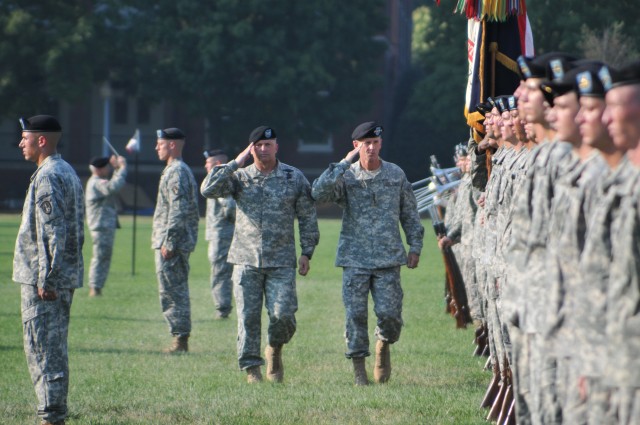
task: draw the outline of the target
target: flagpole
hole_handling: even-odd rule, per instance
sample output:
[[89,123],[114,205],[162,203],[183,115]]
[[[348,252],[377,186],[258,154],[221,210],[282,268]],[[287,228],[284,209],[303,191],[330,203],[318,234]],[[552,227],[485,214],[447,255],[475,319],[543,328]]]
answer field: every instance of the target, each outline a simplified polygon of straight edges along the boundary
[[131,273],[133,277],[135,274],[136,244],[137,220],[137,202],[138,180],[138,152],[136,152],[134,159],[134,188],[133,211],[133,221],[132,244],[132,256]]

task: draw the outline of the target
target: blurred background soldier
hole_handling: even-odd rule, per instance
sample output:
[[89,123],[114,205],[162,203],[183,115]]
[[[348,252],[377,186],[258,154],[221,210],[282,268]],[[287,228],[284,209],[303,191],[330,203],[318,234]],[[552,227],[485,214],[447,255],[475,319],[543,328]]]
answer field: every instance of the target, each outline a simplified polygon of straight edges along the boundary
[[[205,239],[209,241],[208,256],[211,266],[211,290],[216,310],[215,319],[227,319],[232,309],[232,279],[233,265],[226,261],[233,236],[236,211],[236,204],[234,199],[230,196],[218,198],[208,198],[206,206],[206,228]],[[206,170],[209,174],[214,167],[228,162],[228,156],[221,150],[209,150],[204,152]]]
[[[85,194],[85,203],[88,227],[91,232],[93,251],[89,274],[89,283],[90,289],[89,296],[100,296],[109,272],[115,235],[115,231],[119,226],[117,215],[117,207],[116,198],[126,181],[126,159],[121,156],[115,156],[108,157],[100,157],[92,159],[89,167],[92,174],[87,182]],[[110,180],[109,178],[112,166],[115,170]]]
[[61,126],[55,118],[47,115],[40,115],[21,120],[22,139],[19,145],[26,160],[37,164],[38,168],[33,175],[25,198],[20,229],[16,241],[13,265],[13,280],[21,284],[22,316],[25,354],[38,401],[37,412],[43,424],[64,424],[67,416],[67,400],[69,377],[67,340],[71,305],[74,290],[82,286],[84,267],[82,252],[84,240],[84,212],[83,191],[79,178],[73,169],[57,152],[57,146],[61,136]]
[[[382,145],[382,127],[374,122],[366,122],[356,127],[352,134],[353,148],[341,162],[332,164],[313,184],[313,197],[319,202],[334,202],[343,208],[342,228],[337,253],[336,266],[343,268],[343,300],[346,312],[346,326],[347,358],[352,359],[356,385],[369,385],[365,365],[365,358],[370,356],[368,329],[368,298],[371,291],[377,318],[376,335],[376,355],[373,380],[378,383],[388,382],[391,374],[390,345],[398,341],[403,324],[402,313],[403,293],[400,282],[400,267],[405,264],[412,269],[417,267],[423,243],[424,229],[420,221],[415,195],[404,173],[397,165],[382,160],[379,156]],[[409,250],[408,256],[400,234],[399,223],[404,230]],[[352,163],[359,154],[359,161]]]
[[[246,370],[248,384],[262,381],[260,366],[265,363],[260,355],[261,337],[261,321],[263,298],[269,315],[268,338],[265,354],[267,361],[267,377],[270,381],[282,382],[284,374],[281,352],[284,344],[290,341],[296,330],[295,312],[298,308],[295,280],[296,259],[294,221],[298,218],[301,252],[298,262],[300,275],[305,276],[309,270],[309,261],[319,240],[317,217],[309,183],[300,170],[276,160],[278,148],[275,129],[260,125],[249,134],[249,146],[228,164],[215,167],[202,183],[201,194],[208,198],[233,196],[237,203],[237,221],[228,259],[234,266],[233,279],[238,318],[238,362],[241,370]],[[241,168],[250,155],[254,156],[254,164]]]
[[156,250],[155,261],[159,285],[159,294],[163,313],[174,339],[173,344],[164,352],[173,353],[188,351],[188,340],[191,329],[191,317],[188,280],[190,254],[194,249],[197,241],[199,216],[197,200],[197,186],[191,169],[182,160],[182,153],[185,143],[185,134],[175,127],[157,131],[156,153],[161,161],[166,161],[167,165],[161,174],[155,211],[153,219],[152,248]]

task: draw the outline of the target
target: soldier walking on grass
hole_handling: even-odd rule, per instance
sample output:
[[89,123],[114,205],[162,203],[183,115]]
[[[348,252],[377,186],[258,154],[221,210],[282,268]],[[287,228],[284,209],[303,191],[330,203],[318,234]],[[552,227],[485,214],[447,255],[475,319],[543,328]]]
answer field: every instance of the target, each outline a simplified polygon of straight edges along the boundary
[[82,286],[84,270],[82,251],[84,240],[84,200],[82,187],[76,171],[56,153],[62,130],[54,116],[40,115],[26,119],[21,119],[22,137],[19,145],[26,160],[35,163],[38,167],[32,177],[26,196],[22,214],[22,220],[16,242],[13,265],[13,280],[21,285],[21,302],[24,344],[28,367],[38,400],[37,413],[43,425],[51,424],[64,425],[67,414],[67,398],[69,382],[69,373],[67,340],[71,306],[74,290]]
[[[343,300],[346,311],[346,327],[347,357],[353,361],[356,385],[369,385],[365,365],[365,358],[370,355],[367,324],[368,318],[368,296],[371,291],[377,318],[376,336],[377,340],[374,378],[377,383],[387,382],[391,374],[390,345],[398,341],[403,323],[402,316],[402,305],[403,293],[400,283],[400,267],[405,264],[410,268],[417,268],[423,242],[424,229],[421,223],[412,187],[402,170],[394,164],[382,160],[379,155],[382,145],[382,127],[374,122],[366,122],[356,127],[352,134],[353,148],[341,162],[332,164],[313,184],[313,197],[319,202],[334,202],[343,208],[342,228],[337,253],[336,266],[343,267]],[[404,230],[409,248],[407,256],[400,234],[399,223]],[[351,164],[359,154],[359,161]]]
[[[260,354],[261,336],[261,321],[263,298],[269,316],[268,339],[265,354],[267,361],[267,377],[270,381],[282,382],[284,373],[281,355],[283,345],[289,342],[296,330],[295,313],[298,307],[295,280],[296,257],[294,233],[294,220],[298,218],[301,252],[298,262],[300,276],[305,276],[309,270],[309,261],[319,240],[319,234],[316,212],[309,183],[298,169],[282,163],[275,158],[278,148],[275,130],[266,126],[260,126],[252,131],[249,137],[249,146],[228,164],[216,166],[208,175],[201,185],[201,194],[208,198],[233,197],[237,204],[235,232],[227,260],[234,264],[233,279],[238,318],[238,337],[237,344],[239,367],[247,372],[247,381],[252,384],[262,381],[261,366],[264,362]],[[249,156],[253,155],[254,163],[241,169]]]

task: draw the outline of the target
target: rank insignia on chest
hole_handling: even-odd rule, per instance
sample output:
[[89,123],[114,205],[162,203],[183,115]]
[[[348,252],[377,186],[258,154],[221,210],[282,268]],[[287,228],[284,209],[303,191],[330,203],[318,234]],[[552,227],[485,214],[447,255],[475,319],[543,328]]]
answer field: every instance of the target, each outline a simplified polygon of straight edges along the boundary
[[173,188],[171,189],[174,194],[177,195],[179,192],[179,187],[177,186],[173,186],[175,187],[171,187]]

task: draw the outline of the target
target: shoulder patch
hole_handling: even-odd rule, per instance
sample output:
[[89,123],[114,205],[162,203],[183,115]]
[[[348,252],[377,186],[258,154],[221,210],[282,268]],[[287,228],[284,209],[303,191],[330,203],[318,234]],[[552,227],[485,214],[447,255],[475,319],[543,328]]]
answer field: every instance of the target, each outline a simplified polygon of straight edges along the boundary
[[44,200],[40,205],[41,208],[44,213],[48,215],[51,214],[52,210],[52,205],[50,201],[48,200]]

